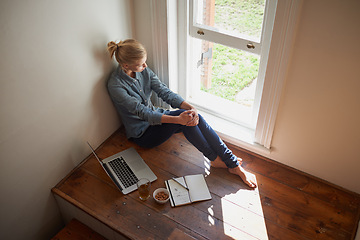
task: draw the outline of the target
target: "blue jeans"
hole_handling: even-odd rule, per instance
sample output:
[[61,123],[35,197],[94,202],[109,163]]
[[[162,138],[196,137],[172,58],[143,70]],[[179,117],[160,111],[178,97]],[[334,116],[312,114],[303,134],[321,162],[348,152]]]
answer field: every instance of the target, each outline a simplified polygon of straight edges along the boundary
[[[213,161],[219,156],[226,165],[226,166],[230,168],[234,168],[239,165],[237,158],[216,133],[199,113],[199,122],[197,126],[186,126],[178,124],[165,123],[160,125],[152,125],[148,127],[148,128],[142,136],[138,138],[131,138],[132,142],[133,141],[141,147],[150,148],[157,146],[161,144],[167,140],[175,133],[183,132],[183,133],[187,140],[195,146],[206,157],[211,161]],[[179,110],[172,111],[165,113],[169,115],[176,116],[181,114],[185,110],[181,109]]]

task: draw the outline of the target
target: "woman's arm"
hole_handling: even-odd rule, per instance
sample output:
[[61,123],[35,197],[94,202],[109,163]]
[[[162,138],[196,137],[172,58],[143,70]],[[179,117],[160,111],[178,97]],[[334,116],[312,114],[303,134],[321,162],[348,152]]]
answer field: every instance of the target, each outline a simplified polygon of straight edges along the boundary
[[191,105],[185,101],[183,101],[180,106],[181,109],[188,110],[183,112],[178,116],[173,116],[164,114],[161,119],[161,122],[164,123],[171,123],[184,125],[189,126],[196,126],[198,123],[199,118],[197,112],[197,110]]
[[149,75],[151,88],[157,95],[160,98],[164,101],[169,104],[174,108],[180,108],[188,111],[184,112],[178,116],[170,116],[164,114],[161,119],[161,123],[172,123],[185,125],[190,126],[196,126],[198,123],[198,118],[199,120],[198,114],[196,108],[187,102],[179,95],[173,92],[163,83],[159,79],[156,74],[151,71],[151,69],[147,68],[147,71]]
[[196,111],[195,107],[192,106],[192,105],[185,101],[183,101],[180,106],[181,109],[190,110],[195,110]]
[[164,83],[160,81],[156,74],[152,72],[152,70],[148,68],[146,68],[146,76],[151,80],[149,81],[150,87],[149,91],[150,90],[154,91],[157,95],[157,97],[158,97],[168,104],[173,108],[179,108],[181,103],[185,100],[179,95],[170,90]]
[[193,118],[189,111],[184,111],[178,116],[174,116],[163,114],[161,120],[162,123],[172,123],[177,124],[186,125],[193,120]]

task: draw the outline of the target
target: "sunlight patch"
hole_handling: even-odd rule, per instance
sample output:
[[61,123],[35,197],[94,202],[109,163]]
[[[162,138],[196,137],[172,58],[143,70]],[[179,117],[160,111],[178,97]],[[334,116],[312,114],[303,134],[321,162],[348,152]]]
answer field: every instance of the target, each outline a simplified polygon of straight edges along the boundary
[[224,223],[224,233],[236,239],[244,239],[237,235],[239,232],[233,230],[234,227],[241,232],[251,235],[254,239],[258,239],[267,240],[268,238],[264,216],[262,208],[260,196],[257,188],[253,190],[245,189],[240,189],[235,193],[229,194],[221,198],[221,203],[222,215]]

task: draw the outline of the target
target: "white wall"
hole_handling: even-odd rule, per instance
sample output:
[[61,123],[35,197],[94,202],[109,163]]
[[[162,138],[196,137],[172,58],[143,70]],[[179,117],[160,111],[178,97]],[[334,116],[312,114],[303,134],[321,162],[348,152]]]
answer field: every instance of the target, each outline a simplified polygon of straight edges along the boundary
[[89,141],[95,146],[102,142],[119,127],[119,121],[105,88],[105,82],[113,66],[113,62],[107,57],[106,46],[108,41],[132,37],[132,4],[130,0],[55,1],[37,0],[32,1],[2,0],[0,4],[1,59],[0,70],[0,117],[0,206],[1,210],[0,239],[50,239],[62,225],[62,220],[56,203],[50,191],[65,175],[90,153],[85,141]]
[[335,0],[304,0],[302,7],[292,56],[289,66],[288,73],[280,104],[273,137],[271,157],[280,162],[321,178],[355,192],[360,193],[360,91],[360,27],[360,2],[356,0],[339,1]]
[[147,51],[147,63],[151,69],[152,67],[153,69],[153,41],[151,21],[152,21],[151,16],[151,1],[147,0],[133,0],[134,9],[136,9],[135,11],[134,28],[134,37],[144,45]]

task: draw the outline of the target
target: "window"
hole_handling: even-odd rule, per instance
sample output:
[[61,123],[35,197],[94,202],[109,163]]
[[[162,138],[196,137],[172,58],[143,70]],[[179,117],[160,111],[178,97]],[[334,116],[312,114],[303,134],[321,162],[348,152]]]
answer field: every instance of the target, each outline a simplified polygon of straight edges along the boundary
[[[164,71],[162,79],[174,90],[192,102],[200,101],[195,104],[216,116],[222,116],[221,111],[228,112],[225,108],[230,106],[231,99],[216,96],[214,102],[221,108],[212,112],[213,107],[209,108],[210,102],[206,96],[215,94],[206,90],[205,84],[194,80],[194,76],[200,78],[201,74],[205,75],[198,66],[205,65],[205,61],[211,56],[212,62],[215,52],[209,53],[207,49],[200,50],[203,46],[214,49],[226,46],[259,59],[258,73],[254,99],[251,111],[240,122],[238,117],[230,115],[222,118],[235,125],[243,127],[248,132],[246,142],[243,146],[256,152],[259,145],[270,148],[272,135],[281,91],[286,73],[288,58],[290,54],[295,24],[300,7],[301,0],[266,0],[264,7],[264,16],[261,27],[260,35],[232,33],[226,27],[215,29],[209,24],[199,21],[189,21],[190,17],[194,20],[193,6],[199,7],[199,2],[190,0],[168,1],[151,0],[153,43],[154,49],[160,49],[158,56],[155,56],[155,68],[164,69],[164,66],[168,66],[169,72]],[[159,14],[159,9],[165,9],[168,14]],[[168,20],[165,24],[161,21],[164,17]],[[167,36],[166,45],[163,39],[164,34]],[[162,34],[156,34],[163,31],[167,29],[166,33]],[[272,16],[272,20],[268,20],[267,16]],[[217,71],[212,66],[211,71]],[[192,48],[196,43],[198,47]],[[216,130],[217,126],[212,125]]]
[[188,84],[187,99],[204,111],[214,114],[234,123],[254,130],[256,125],[263,82],[263,76],[258,75],[266,67],[268,46],[262,42],[270,42],[271,35],[274,19],[275,2],[262,0],[233,1],[217,0],[190,0],[189,24],[190,40],[190,67],[192,75]]

